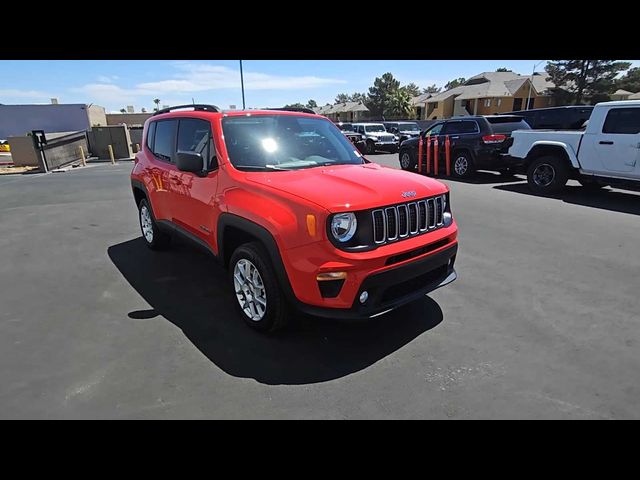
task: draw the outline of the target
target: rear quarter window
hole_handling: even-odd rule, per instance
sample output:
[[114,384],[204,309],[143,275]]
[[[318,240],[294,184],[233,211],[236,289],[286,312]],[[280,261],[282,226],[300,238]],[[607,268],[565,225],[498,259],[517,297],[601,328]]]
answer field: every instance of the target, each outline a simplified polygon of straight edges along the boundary
[[148,127],[146,141],[147,146],[152,152],[154,148],[155,133],[156,127],[156,122],[151,122]]

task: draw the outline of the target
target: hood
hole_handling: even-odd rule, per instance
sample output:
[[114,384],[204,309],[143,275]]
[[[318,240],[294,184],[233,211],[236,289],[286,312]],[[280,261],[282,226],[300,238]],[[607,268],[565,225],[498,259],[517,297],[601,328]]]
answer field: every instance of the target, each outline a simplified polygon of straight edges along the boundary
[[[340,165],[333,167],[320,167],[293,171],[250,173],[247,177],[250,181],[304,198],[332,212],[360,210],[400,203],[444,193],[447,189],[445,185],[435,180],[412,173],[371,163],[362,165]],[[415,197],[402,197],[403,192],[416,192]]]
[[405,135],[418,136],[420,132],[419,131],[407,130],[403,130],[405,131],[400,131],[401,134]]
[[391,133],[387,132],[367,132],[366,135],[371,136],[383,137],[387,136],[394,137],[395,135]]

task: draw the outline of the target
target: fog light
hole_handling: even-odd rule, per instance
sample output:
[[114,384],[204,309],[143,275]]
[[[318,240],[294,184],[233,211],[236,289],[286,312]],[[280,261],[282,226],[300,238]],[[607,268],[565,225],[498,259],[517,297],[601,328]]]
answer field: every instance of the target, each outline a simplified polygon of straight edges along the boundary
[[363,304],[367,301],[369,295],[367,291],[363,291],[360,296],[359,299],[360,303]]

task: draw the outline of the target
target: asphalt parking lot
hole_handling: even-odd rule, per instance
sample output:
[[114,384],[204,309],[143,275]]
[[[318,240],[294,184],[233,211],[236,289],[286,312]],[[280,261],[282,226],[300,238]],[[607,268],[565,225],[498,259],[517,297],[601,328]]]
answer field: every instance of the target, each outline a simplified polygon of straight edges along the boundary
[[[590,194],[574,186],[562,199],[530,196],[523,181],[483,173],[474,184],[446,180],[452,191],[452,207],[460,227],[459,280],[415,303],[366,324],[346,325],[307,317],[278,336],[263,336],[248,329],[235,315],[223,272],[210,257],[181,243],[168,252],[151,253],[142,242],[128,179],[131,163],[103,164],[56,174],[0,177],[0,418],[535,418],[596,419],[640,418],[640,326],[638,225],[640,206],[639,194],[613,190]],[[397,155],[376,155],[374,160],[397,168]]]

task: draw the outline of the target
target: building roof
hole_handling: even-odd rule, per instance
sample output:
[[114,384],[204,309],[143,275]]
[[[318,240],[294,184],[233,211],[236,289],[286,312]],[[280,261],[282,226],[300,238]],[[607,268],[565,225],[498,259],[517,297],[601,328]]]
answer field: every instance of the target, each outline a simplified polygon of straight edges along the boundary
[[436,94],[425,100],[419,101],[419,97],[414,97],[412,104],[437,102],[445,100],[453,95],[459,100],[494,97],[509,97],[514,95],[526,82],[530,81],[534,90],[537,95],[541,95],[548,94],[551,89],[555,88],[554,84],[547,80],[546,74],[522,75],[512,72],[483,72],[468,79],[464,84],[449,90]]
[[417,106],[426,103],[426,101],[434,94],[428,93],[424,93],[422,94],[412,98],[411,103],[413,106]]
[[633,94],[628,97],[628,100],[640,100],[640,92]]
[[370,111],[362,102],[344,102],[339,104],[330,105],[328,104],[314,109],[318,114],[323,115],[342,113],[353,112]]
[[631,92],[621,89],[619,89],[612,94],[613,95],[633,95],[633,92]]

